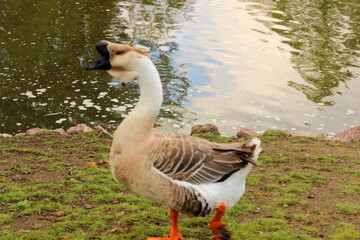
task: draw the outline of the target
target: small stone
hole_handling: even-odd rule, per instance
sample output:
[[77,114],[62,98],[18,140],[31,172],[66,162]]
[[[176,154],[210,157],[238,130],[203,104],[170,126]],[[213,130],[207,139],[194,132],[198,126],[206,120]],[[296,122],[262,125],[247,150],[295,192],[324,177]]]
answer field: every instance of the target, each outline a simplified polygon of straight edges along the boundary
[[105,134],[106,135],[112,138],[114,137],[106,130],[102,127],[103,126],[98,125],[94,127],[94,130]]
[[355,141],[360,139],[360,126],[356,126],[349,129],[334,136],[331,140],[332,141],[338,142],[342,142]]
[[65,211],[60,210],[58,211],[56,211],[49,214],[51,215],[59,217],[64,216],[66,215]]
[[[56,133],[63,134],[65,133],[64,129],[60,128],[53,130],[44,129],[40,128],[34,128],[27,130],[25,134],[26,135],[35,135],[39,133],[46,132],[52,132]],[[24,136],[22,135],[18,134],[15,136]]]
[[19,137],[26,136],[26,133],[23,132],[15,134],[16,137]]
[[61,134],[65,134],[65,130],[62,128],[57,128],[59,129],[51,130],[51,132],[55,132]]
[[10,138],[13,136],[10,134],[3,133],[1,134],[0,132],[0,137],[5,138]]
[[66,133],[73,134],[84,133],[94,131],[93,129],[89,127],[85,124],[79,124],[73,127],[70,127],[66,132]]
[[86,204],[84,205],[85,209],[92,209],[93,207],[93,206],[89,204]]
[[207,124],[197,125],[193,126],[191,130],[191,135],[199,133],[209,133],[215,135],[220,135],[220,133],[218,129],[214,124],[208,123]]
[[30,129],[26,131],[26,135],[35,135],[41,132],[47,131],[45,129],[37,128],[33,128],[31,129]]
[[241,128],[237,133],[237,137],[240,138],[251,136],[252,137],[258,137],[259,135],[259,134],[252,130],[247,128]]

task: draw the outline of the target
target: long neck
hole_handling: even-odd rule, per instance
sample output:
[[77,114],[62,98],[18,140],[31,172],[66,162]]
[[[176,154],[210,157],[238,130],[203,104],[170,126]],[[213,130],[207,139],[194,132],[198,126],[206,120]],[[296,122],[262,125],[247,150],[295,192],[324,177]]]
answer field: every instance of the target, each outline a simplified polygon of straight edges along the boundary
[[140,87],[140,97],[138,102],[133,110],[130,114],[124,121],[132,120],[132,122],[137,122],[137,127],[140,124],[150,130],[153,128],[156,119],[159,113],[163,98],[161,82],[158,72],[152,62],[151,62],[149,66],[145,67],[139,75],[138,79]]
[[139,71],[138,80],[140,87],[140,98],[136,106],[126,119],[125,118],[118,128],[117,134],[121,134],[123,140],[129,141],[133,140],[135,142],[147,136],[151,131],[153,127],[161,106],[163,97],[161,81],[157,70],[155,66],[150,59],[144,59],[141,70]]

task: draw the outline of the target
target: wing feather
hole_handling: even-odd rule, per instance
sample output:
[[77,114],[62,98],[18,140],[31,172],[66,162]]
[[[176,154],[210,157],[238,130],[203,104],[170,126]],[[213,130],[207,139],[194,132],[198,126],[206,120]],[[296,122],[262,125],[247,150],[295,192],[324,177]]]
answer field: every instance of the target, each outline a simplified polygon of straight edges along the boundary
[[148,154],[148,158],[152,161],[155,168],[174,180],[180,180],[195,184],[209,183],[214,182],[223,181],[233,173],[245,167],[249,162],[257,166],[256,160],[252,160],[254,148],[239,143],[223,144],[218,144],[194,137],[154,129],[154,143]]

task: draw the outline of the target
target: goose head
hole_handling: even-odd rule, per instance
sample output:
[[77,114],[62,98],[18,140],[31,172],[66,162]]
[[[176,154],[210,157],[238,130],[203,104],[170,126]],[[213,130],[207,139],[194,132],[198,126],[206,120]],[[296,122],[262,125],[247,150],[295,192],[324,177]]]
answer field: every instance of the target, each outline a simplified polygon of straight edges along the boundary
[[88,70],[106,70],[112,76],[120,80],[121,84],[124,85],[139,76],[144,66],[147,62],[151,61],[147,54],[141,50],[125,44],[114,43],[106,40],[98,41],[95,46],[97,50],[101,57],[86,68]]

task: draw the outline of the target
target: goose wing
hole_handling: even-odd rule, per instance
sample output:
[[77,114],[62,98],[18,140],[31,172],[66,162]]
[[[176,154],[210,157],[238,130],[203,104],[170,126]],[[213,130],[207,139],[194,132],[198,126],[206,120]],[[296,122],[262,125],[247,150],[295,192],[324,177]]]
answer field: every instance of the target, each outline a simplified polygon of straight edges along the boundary
[[257,166],[256,160],[252,159],[254,150],[256,146],[249,146],[240,143],[222,144],[213,143],[206,140],[184,135],[154,129],[154,142],[153,146],[149,152],[148,157],[153,163],[154,168],[161,172],[171,179],[185,181],[194,184],[211,183],[223,181],[237,171],[245,167],[249,162]]

